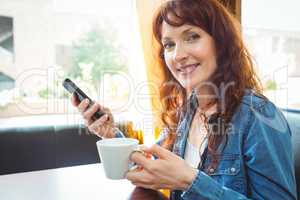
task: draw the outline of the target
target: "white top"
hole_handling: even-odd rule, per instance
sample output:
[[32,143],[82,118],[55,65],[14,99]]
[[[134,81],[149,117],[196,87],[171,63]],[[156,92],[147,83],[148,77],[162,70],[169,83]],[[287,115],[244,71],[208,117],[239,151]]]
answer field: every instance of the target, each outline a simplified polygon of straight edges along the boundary
[[192,144],[191,144],[188,139],[186,145],[185,149],[185,153],[184,158],[187,163],[194,168],[198,168],[198,166],[201,160],[200,158],[205,149],[207,141],[207,139],[205,139],[200,147],[200,149],[198,149]]
[[[184,158],[187,163],[194,168],[198,168],[198,166],[201,160],[201,156],[203,153],[207,145],[208,141],[207,137],[206,136],[201,144],[200,149],[196,148],[193,144],[190,143],[189,139],[187,139],[185,150]],[[206,115],[211,115],[216,112],[217,108],[217,105],[215,104],[206,111]],[[198,131],[199,132],[203,134],[206,133],[207,136],[207,132],[206,128],[199,123],[200,127],[197,127]],[[196,115],[198,114],[197,112]]]

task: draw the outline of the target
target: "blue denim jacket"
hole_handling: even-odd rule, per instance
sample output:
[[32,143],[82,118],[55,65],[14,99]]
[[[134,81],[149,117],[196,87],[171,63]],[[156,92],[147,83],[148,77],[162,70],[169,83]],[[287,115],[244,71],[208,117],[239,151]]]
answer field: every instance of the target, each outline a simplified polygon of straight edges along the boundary
[[[240,105],[234,115],[231,121],[232,126],[228,134],[228,140],[227,144],[219,154],[219,164],[216,169],[210,168],[211,156],[204,152],[206,158],[199,170],[196,178],[186,191],[172,191],[171,199],[176,200],[187,200],[210,199],[214,200],[255,199],[263,199],[282,200],[297,199],[292,147],[291,140],[291,131],[284,116],[276,106],[268,100],[257,95],[250,90],[247,90]],[[194,114],[192,107],[190,114],[181,119],[177,130],[177,138],[173,148],[173,152],[182,157],[184,156],[185,146],[191,121]],[[168,133],[164,133],[159,142],[160,143]],[[192,101],[192,106],[196,107],[197,103]]]
[[[209,168],[211,160],[211,155],[205,155],[206,158],[200,168],[194,181],[186,191],[172,191],[171,196],[171,200],[196,200],[201,199],[220,200],[249,199],[261,199],[284,200],[297,199],[292,147],[291,140],[291,131],[284,116],[275,105],[266,99],[258,96],[250,90],[247,90],[240,105],[234,115],[231,121],[232,127],[229,132],[227,144],[219,155],[219,164],[217,168]],[[184,156],[185,146],[191,121],[193,117],[194,113],[190,113],[180,120],[177,130],[177,138],[173,148],[173,152],[182,157]],[[168,133],[164,132],[158,142],[159,145]],[[192,106],[196,107],[198,102],[192,102]]]

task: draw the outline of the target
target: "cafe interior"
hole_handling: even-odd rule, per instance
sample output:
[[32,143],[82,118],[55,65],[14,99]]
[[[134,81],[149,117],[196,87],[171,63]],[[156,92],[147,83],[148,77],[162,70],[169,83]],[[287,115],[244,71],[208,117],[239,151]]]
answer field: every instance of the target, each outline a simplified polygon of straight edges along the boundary
[[[105,177],[96,144],[101,139],[88,130],[78,110],[72,106],[69,93],[63,88],[62,83],[65,78],[70,78],[91,98],[111,109],[118,128],[126,137],[138,139],[139,144],[151,145],[156,141],[162,130],[158,112],[160,105],[157,88],[160,83],[162,73],[152,67],[157,63],[155,57],[151,52],[157,47],[152,35],[151,22],[154,11],[163,0],[80,0],[76,1],[68,0],[0,0],[0,200],[34,200],[121,199],[148,199],[142,195],[154,193],[148,189],[140,191],[126,179],[118,180],[110,180]],[[277,1],[269,0],[219,0],[234,16],[240,24],[243,37],[253,57],[264,87],[264,94],[277,105],[285,116],[291,129],[295,172],[299,198],[300,176],[300,95],[299,91],[300,77],[300,17],[299,12],[300,2],[296,0]],[[166,199],[170,193],[167,189],[153,195],[152,199]]]

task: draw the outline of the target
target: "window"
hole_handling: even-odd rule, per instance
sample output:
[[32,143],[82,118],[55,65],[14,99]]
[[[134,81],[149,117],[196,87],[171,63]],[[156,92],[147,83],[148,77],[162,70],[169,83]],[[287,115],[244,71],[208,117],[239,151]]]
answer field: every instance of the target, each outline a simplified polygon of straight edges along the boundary
[[280,1],[266,0],[246,0],[242,2],[242,19],[243,33],[247,44],[256,62],[258,70],[264,86],[266,96],[267,96],[281,108],[300,109],[300,95],[299,91],[300,79],[300,25],[299,21],[300,15],[298,9],[300,6],[300,2],[295,0]]
[[12,63],[13,59],[14,48],[13,27],[13,18],[0,15],[0,52],[1,62],[8,64]]
[[[0,42],[0,52],[2,56],[3,46],[7,52],[13,52],[13,41],[10,37],[12,36],[12,18],[15,23],[15,62],[8,66],[0,55],[0,76],[7,82],[11,82],[10,86],[0,91],[0,118],[6,119],[10,117],[39,116],[44,115],[46,120],[51,115],[61,115],[65,120],[68,113],[73,115],[76,111],[71,105],[68,95],[61,85],[64,78],[69,77],[75,82],[92,98],[100,102],[111,109],[114,114],[125,120],[138,121],[141,114],[135,107],[135,86],[146,80],[146,76],[141,47],[139,43],[139,36],[136,19],[134,13],[134,0],[80,0],[76,1],[68,0],[54,0],[32,1],[5,0],[1,2],[0,15],[11,15],[11,18],[0,17],[0,34],[2,39],[3,27],[7,27],[5,33],[9,38],[6,43]],[[46,121],[56,120],[61,123],[62,118],[56,117]],[[145,86],[142,91],[148,91]],[[150,103],[144,107],[150,108]],[[5,86],[1,83],[1,88]]]

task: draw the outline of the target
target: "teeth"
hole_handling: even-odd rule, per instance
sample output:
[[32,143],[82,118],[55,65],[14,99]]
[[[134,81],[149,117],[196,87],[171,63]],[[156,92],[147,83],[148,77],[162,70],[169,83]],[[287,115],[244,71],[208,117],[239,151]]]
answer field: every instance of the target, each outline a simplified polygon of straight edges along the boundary
[[180,72],[183,73],[189,73],[193,71],[198,65],[191,65],[191,66],[184,68],[179,69]]

